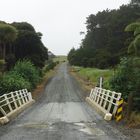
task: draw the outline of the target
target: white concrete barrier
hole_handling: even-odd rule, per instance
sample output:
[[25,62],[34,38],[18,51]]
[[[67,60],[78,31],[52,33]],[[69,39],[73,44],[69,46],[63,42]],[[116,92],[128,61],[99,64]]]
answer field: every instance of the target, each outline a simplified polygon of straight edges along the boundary
[[117,93],[113,91],[108,90],[97,87],[95,87],[95,88],[91,90],[90,96],[86,98],[87,101],[94,107],[95,107],[96,110],[103,115],[105,120],[111,120],[112,116],[115,116],[118,106],[117,102],[119,101],[121,97],[121,93]]
[[0,119],[0,124],[4,124],[8,122],[9,122],[10,119],[14,117],[22,111],[27,107],[33,103],[35,102],[32,98],[32,97],[31,93],[26,90],[28,89],[23,89],[18,91],[7,93],[9,94],[5,94],[1,96],[0,97],[0,112],[2,116]]

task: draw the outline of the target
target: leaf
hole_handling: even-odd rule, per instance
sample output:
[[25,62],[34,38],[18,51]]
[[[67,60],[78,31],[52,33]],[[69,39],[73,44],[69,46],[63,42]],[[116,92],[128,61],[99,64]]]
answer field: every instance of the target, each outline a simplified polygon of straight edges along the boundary
[[134,42],[133,40],[128,47],[128,54],[134,54],[135,51]]
[[133,42],[134,42],[134,46],[138,47],[139,45],[140,47],[140,34],[136,36]]
[[131,31],[135,31],[136,29],[136,28],[140,27],[140,22],[134,22],[136,23],[132,23],[127,26],[126,25],[125,31],[127,32]]
[[134,36],[138,35],[139,33],[140,35],[140,25],[139,28],[138,26],[134,32]]

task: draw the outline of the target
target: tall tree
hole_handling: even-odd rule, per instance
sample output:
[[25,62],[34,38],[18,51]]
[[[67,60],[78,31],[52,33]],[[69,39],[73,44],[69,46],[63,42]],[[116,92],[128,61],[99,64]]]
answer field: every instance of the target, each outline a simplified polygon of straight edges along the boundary
[[45,62],[48,58],[48,51],[46,47],[44,45],[41,40],[42,34],[43,33],[37,32],[35,31],[34,27],[30,24],[26,22],[15,22],[11,24],[17,29],[19,33],[15,43],[16,49],[15,55],[17,60],[22,59],[30,59],[35,65],[39,67],[43,67],[45,63]]
[[82,41],[80,48],[74,51],[74,57],[71,57],[72,61],[70,62],[74,62],[74,64],[85,66],[85,63],[87,66],[94,67],[104,68],[113,67],[119,63],[121,57],[127,56],[127,47],[130,42],[132,35],[131,33],[125,33],[124,30],[127,25],[131,23],[136,21],[140,17],[139,12],[140,14],[140,6],[136,4],[132,5],[128,5],[122,5],[119,9],[115,10],[110,10],[108,9],[101,12],[99,12],[95,15],[91,14],[87,19],[86,24],[87,28],[87,32],[84,39]]
[[0,23],[0,44],[2,52],[2,57],[5,61],[6,55],[6,44],[11,43],[15,41],[17,37],[17,32],[16,28],[10,25],[2,23]]

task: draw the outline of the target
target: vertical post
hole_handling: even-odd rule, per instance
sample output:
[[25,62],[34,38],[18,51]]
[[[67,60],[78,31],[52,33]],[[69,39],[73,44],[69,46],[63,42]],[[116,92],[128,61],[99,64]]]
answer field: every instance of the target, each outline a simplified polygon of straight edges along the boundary
[[111,108],[113,104],[112,104],[114,99],[115,93],[116,92],[111,92],[112,96],[111,94],[109,105],[107,111],[110,112]]
[[110,90],[107,90],[106,96],[104,102],[103,108],[106,109],[106,106],[108,101],[108,97]]
[[102,106],[104,95],[106,90],[104,89],[103,89],[101,98],[100,102],[100,106]]
[[21,99],[23,103],[24,105],[25,103],[25,101],[24,96],[22,90],[20,90],[19,93],[21,97]]
[[18,91],[15,91],[15,92],[17,96],[20,107],[22,105],[19,94],[18,95]]
[[28,102],[27,95],[27,91],[26,90],[22,90],[25,103]]
[[103,77],[100,77],[99,82],[99,87],[102,88],[103,86]]
[[118,104],[117,104],[121,97],[121,93],[118,93],[118,97],[116,98],[115,103],[116,104],[113,110],[113,113],[111,114],[115,115],[118,108]]
[[96,88],[97,90],[95,92],[95,96],[94,101],[97,102],[98,96],[98,95],[100,88]]
[[99,101],[101,100],[102,93],[102,89],[100,87],[98,94],[97,102],[99,105]]
[[30,101],[29,100],[28,94],[28,90],[26,89],[24,89],[26,97],[26,102]]
[[8,100],[6,93],[5,96],[4,94],[5,98],[8,108],[9,107],[11,113],[13,110],[9,101],[9,98]]
[[17,110],[18,107],[16,102],[15,97],[13,92],[11,92],[11,93],[15,107]]
[[95,89],[91,89],[90,96],[90,98],[92,98],[93,90]]
[[98,89],[96,86],[92,91],[92,100],[95,100],[97,91]]
[[6,113],[2,107],[0,107],[0,110],[3,115],[6,116]]
[[32,96],[30,92],[28,92],[29,101],[32,101]]
[[127,103],[128,101],[127,112],[127,119],[129,120],[132,112],[133,106],[133,93],[130,93],[128,97]]

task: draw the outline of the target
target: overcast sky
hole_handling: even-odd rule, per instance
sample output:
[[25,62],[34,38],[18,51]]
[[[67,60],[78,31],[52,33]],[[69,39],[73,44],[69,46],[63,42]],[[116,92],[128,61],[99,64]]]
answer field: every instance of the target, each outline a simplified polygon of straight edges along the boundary
[[86,31],[86,27],[85,23],[86,21],[86,17],[91,14],[95,14],[99,11],[100,11],[104,10],[108,8],[109,9],[119,8],[122,4],[126,4],[131,0],[0,0],[0,20],[2,20],[10,23],[15,21],[20,22],[25,21],[30,23],[35,27],[36,31],[39,31],[43,33],[43,37],[42,40],[45,46],[56,55],[66,55],[72,47],[79,47],[82,37],[79,33],[82,31]]

